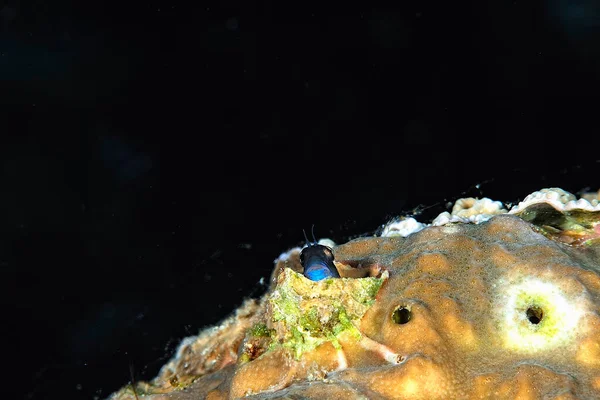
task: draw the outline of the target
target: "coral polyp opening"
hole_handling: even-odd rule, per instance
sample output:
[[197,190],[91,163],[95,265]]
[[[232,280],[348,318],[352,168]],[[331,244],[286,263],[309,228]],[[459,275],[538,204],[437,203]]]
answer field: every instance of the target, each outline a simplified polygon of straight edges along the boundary
[[529,307],[526,311],[526,315],[531,324],[537,325],[538,324],[542,321],[544,314],[543,309],[539,307],[533,306],[534,307]]
[[405,324],[409,322],[411,318],[411,312],[408,308],[404,307],[398,307],[392,314],[392,321],[397,324]]

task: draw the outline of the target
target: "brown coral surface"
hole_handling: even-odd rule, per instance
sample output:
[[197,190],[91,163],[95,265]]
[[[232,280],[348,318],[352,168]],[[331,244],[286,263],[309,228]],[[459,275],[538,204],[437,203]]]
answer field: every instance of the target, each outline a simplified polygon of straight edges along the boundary
[[[268,293],[259,301],[250,301],[220,325],[184,341],[177,354],[152,382],[138,384],[135,391],[127,386],[110,398],[133,399],[137,396],[149,399],[390,399],[599,399],[600,391],[600,250],[597,209],[587,209],[581,229],[559,224],[553,210],[551,220],[545,220],[537,207],[536,219],[508,213],[495,215],[480,223],[449,223],[439,226],[431,225],[405,236],[359,238],[333,248],[336,264],[342,278],[313,282],[296,273],[303,271],[295,248],[277,260]],[[585,241],[561,240],[585,232]]]

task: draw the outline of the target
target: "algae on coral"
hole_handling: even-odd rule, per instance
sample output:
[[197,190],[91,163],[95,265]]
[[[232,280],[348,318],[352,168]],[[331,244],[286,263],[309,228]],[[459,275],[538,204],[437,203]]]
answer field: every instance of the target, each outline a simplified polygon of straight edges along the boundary
[[289,348],[297,359],[306,351],[310,351],[325,342],[330,342],[339,349],[338,337],[343,331],[360,340],[361,334],[356,325],[375,300],[376,294],[387,277],[387,273],[381,277],[349,278],[331,278],[320,281],[312,281],[286,267],[279,276],[276,289],[270,294],[268,300],[271,311],[272,324],[275,330],[277,340],[285,347]]

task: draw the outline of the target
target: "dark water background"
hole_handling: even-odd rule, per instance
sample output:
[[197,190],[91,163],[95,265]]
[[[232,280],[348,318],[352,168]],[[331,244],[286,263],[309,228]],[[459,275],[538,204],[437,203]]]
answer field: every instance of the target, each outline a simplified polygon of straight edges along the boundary
[[273,260],[282,252],[303,242],[302,230],[315,225],[316,235],[340,242],[371,232],[394,215],[410,212],[414,207],[435,205],[422,218],[436,216],[448,201],[468,194],[515,202],[538,188],[558,186],[573,192],[599,188],[600,7],[590,0],[444,2],[422,1],[365,5],[273,2],[83,2],[14,0],[0,3],[0,255],[3,279],[5,365],[12,369],[2,391],[24,399],[104,398],[130,380],[130,364],[137,379],[151,379],[176,349],[178,341],[223,318],[247,297],[262,294],[261,278],[269,275]]

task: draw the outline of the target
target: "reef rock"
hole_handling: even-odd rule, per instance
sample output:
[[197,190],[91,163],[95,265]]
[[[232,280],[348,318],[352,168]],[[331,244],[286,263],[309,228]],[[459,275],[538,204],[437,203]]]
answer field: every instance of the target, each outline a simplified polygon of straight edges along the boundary
[[332,248],[340,278],[312,281],[304,277],[297,247],[277,258],[268,292],[259,300],[249,300],[223,323],[184,340],[172,360],[168,362],[154,380],[127,386],[111,396],[111,400],[143,398],[155,400],[230,399],[600,399],[600,193],[584,193],[580,199],[562,189],[553,188],[537,191],[510,209],[492,199],[458,199],[451,212],[442,213],[428,225],[409,217],[394,220],[382,227],[380,236],[359,238]]

